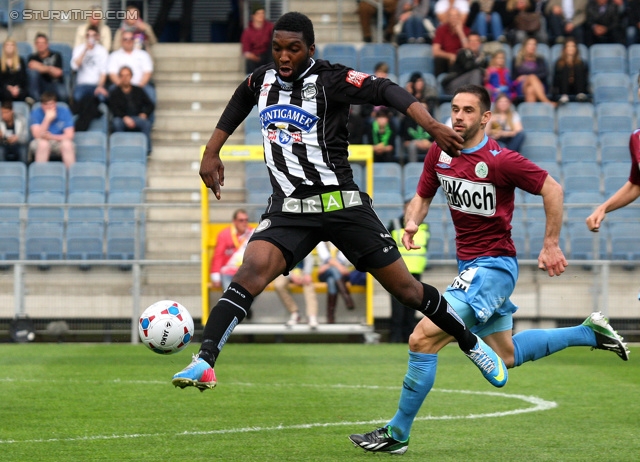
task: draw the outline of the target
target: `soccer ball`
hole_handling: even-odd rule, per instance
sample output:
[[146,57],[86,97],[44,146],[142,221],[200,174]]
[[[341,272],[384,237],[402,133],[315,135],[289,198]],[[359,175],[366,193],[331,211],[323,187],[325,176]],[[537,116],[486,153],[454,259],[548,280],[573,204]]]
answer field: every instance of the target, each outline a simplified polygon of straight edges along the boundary
[[175,301],[167,300],[163,300],[155,303],[148,307],[141,315],[139,321],[139,333],[141,341],[153,351],[159,354],[171,354],[179,352],[188,345],[193,336],[194,330],[194,323],[192,317],[185,307]]

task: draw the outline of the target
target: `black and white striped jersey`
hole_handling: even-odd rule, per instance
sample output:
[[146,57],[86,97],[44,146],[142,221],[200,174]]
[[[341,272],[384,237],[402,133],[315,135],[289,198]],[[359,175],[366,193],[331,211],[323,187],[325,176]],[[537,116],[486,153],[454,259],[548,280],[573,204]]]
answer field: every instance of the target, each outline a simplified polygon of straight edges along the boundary
[[352,171],[348,161],[348,121],[350,105],[368,103],[376,105],[391,105],[384,97],[386,88],[395,84],[389,80],[375,77],[338,64],[332,64],[323,60],[311,60],[311,66],[293,83],[280,81],[273,64],[258,68],[238,87],[221,118],[217,128],[231,134],[257,103],[264,142],[264,154],[275,196],[300,198],[333,190],[356,190],[357,186],[353,181]]

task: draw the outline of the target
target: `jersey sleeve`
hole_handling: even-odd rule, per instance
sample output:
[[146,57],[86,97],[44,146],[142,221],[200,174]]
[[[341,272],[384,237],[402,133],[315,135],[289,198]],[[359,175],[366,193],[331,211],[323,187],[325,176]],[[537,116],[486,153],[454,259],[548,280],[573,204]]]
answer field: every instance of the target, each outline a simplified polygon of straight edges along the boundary
[[640,185],[640,129],[636,129],[632,134],[630,138],[629,144],[629,148],[632,162],[629,180],[632,184]]
[[501,154],[496,157],[496,161],[500,163],[500,168],[496,169],[496,178],[497,184],[512,185],[534,195],[539,195],[548,174],[548,172],[520,154],[514,151],[503,150]]
[[421,175],[417,186],[416,193],[423,198],[429,198],[434,197],[440,184],[436,174],[435,165],[442,151],[441,150],[437,143],[433,143],[430,148],[425,158]]
[[255,74],[251,74],[238,86],[226,107],[216,127],[228,134],[232,134],[235,130],[244,120],[249,114],[256,103],[254,95],[255,82],[252,78]]
[[392,107],[405,114],[408,107],[417,100],[409,93],[390,80],[365,73],[337,64],[333,64],[326,78],[326,91],[330,94],[331,98],[346,104],[365,104],[382,105]]

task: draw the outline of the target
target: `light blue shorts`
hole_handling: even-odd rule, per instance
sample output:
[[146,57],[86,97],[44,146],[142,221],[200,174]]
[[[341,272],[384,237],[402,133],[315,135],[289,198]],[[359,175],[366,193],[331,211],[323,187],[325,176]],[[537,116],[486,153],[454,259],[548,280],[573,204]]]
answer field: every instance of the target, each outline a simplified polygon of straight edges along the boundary
[[516,284],[518,276],[518,266],[516,257],[481,257],[474,260],[458,262],[459,274],[447,288],[444,295],[449,303],[472,331],[481,338],[496,332],[500,332],[512,329],[513,325],[512,315],[519,308],[509,300]]

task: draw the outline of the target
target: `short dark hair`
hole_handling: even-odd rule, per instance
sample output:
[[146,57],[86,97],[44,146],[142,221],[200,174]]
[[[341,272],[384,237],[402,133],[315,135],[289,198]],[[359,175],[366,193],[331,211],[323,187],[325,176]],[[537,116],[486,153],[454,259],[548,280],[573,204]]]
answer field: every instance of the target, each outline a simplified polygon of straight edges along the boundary
[[121,71],[125,69],[128,70],[131,75],[133,75],[133,72],[130,66],[125,65],[121,67],[120,68],[118,71],[118,75],[119,75]]
[[57,95],[53,92],[43,92],[40,99],[41,103],[46,103],[52,101],[56,102],[57,100]]
[[483,113],[490,110],[491,105],[491,101],[490,96],[487,90],[482,86],[470,84],[458,87],[453,93],[453,97],[460,93],[469,93],[473,94],[479,98],[480,102],[480,108]]
[[35,35],[34,42],[39,38],[44,38],[47,42],[49,41],[48,37],[45,33],[39,32]]
[[89,25],[91,26],[88,26],[86,31],[85,34],[90,31],[92,31],[99,35],[100,33],[100,32],[98,27],[94,25]]
[[310,47],[315,43],[315,38],[313,25],[310,19],[304,14],[297,12],[289,12],[280,17],[274,26],[274,32],[278,30],[292,32],[301,32],[304,40],[307,46]]
[[7,99],[2,102],[1,107],[3,109],[8,109],[13,110],[13,102],[11,99]]

